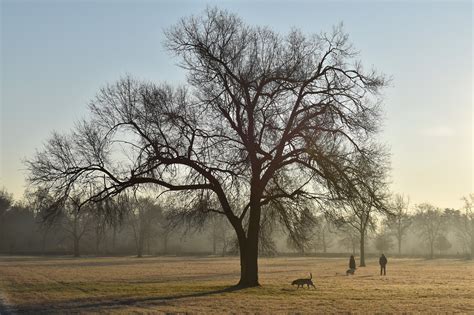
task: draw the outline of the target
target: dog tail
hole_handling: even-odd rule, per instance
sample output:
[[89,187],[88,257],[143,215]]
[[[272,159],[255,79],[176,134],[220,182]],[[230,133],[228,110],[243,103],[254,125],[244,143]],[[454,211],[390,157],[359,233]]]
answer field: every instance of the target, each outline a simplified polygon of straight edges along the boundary
[[310,273],[310,279],[312,279],[312,273]]

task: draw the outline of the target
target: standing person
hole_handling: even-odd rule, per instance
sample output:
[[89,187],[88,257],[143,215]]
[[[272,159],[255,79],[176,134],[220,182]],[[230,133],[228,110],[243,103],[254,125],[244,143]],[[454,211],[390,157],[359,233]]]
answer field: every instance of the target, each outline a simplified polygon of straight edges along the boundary
[[351,269],[355,270],[356,268],[356,264],[355,259],[353,255],[350,256],[349,265],[349,269]]
[[379,258],[379,262],[381,269],[380,271],[380,275],[382,275],[382,271],[383,271],[383,275],[386,275],[386,265],[388,262],[388,261],[384,254],[382,253],[381,257]]

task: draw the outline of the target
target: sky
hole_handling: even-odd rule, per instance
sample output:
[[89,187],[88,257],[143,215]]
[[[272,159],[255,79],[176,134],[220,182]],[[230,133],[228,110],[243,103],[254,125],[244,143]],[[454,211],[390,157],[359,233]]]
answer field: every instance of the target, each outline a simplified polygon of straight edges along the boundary
[[308,34],[330,31],[333,26],[342,22],[364,65],[374,67],[392,78],[391,84],[384,92],[384,121],[380,141],[390,148],[392,159],[391,185],[393,192],[409,195],[412,206],[426,201],[440,207],[458,208],[462,206],[461,197],[473,192],[474,167],[473,120],[473,49],[472,24],[473,6],[471,1],[330,1],[130,1],[97,0],[93,1],[1,1],[1,42],[0,187],[14,194],[15,199],[22,198],[25,187],[25,166],[22,161],[33,156],[54,131],[68,132],[77,120],[88,116],[87,105],[100,88],[128,74],[139,79],[180,84],[185,82],[185,72],[176,66],[178,61],[163,48],[164,31],[185,16],[202,13],[206,6],[216,6],[238,14],[247,24],[266,25],[283,34],[295,27]]

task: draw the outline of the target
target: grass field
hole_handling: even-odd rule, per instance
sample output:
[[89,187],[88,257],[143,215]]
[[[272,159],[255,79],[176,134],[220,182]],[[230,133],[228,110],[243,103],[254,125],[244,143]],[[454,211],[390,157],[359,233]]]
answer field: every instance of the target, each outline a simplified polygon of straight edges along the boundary
[[[348,259],[332,258],[278,258],[260,259],[260,277],[261,287],[233,291],[227,289],[239,280],[239,262],[237,258],[199,257],[157,257],[140,259],[131,257],[83,258],[49,258],[0,256],[0,295],[12,313],[120,313],[193,312],[218,313],[226,312],[241,313],[298,313],[356,312],[360,313],[391,312],[453,312],[474,313],[474,265],[473,261],[451,260],[389,259],[386,277],[380,277],[377,262],[369,259],[367,268],[358,268],[355,276],[344,276]],[[296,289],[289,284],[295,278],[307,276],[311,271],[317,289]]]

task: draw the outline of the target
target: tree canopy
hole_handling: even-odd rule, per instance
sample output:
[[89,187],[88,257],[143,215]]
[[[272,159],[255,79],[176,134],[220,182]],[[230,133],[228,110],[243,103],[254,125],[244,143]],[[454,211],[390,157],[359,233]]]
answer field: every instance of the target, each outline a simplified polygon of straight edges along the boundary
[[176,191],[185,206],[175,210],[187,218],[202,220],[208,213],[215,212],[225,215],[236,232],[241,256],[241,286],[258,285],[257,255],[262,213],[270,212],[290,230],[308,204],[315,204],[323,210],[325,203],[344,198],[360,198],[372,202],[377,199],[366,172],[361,172],[361,163],[379,171],[384,164],[383,153],[375,138],[381,122],[380,92],[387,82],[384,76],[373,70],[366,71],[356,59],[357,54],[340,25],[330,32],[307,36],[295,29],[283,36],[266,27],[246,25],[239,17],[226,11],[210,8],[203,15],[184,18],[166,32],[166,48],[180,60],[180,66],[188,71],[187,85],[178,87],[141,81],[128,77],[102,88],[90,105],[91,119],[79,123],[72,133],[67,135],[53,134],[43,149],[27,162],[30,172],[30,184],[45,187],[60,200],[73,187],[93,183],[99,188],[87,201],[100,201],[130,188],[142,185],[155,186],[165,191]]

